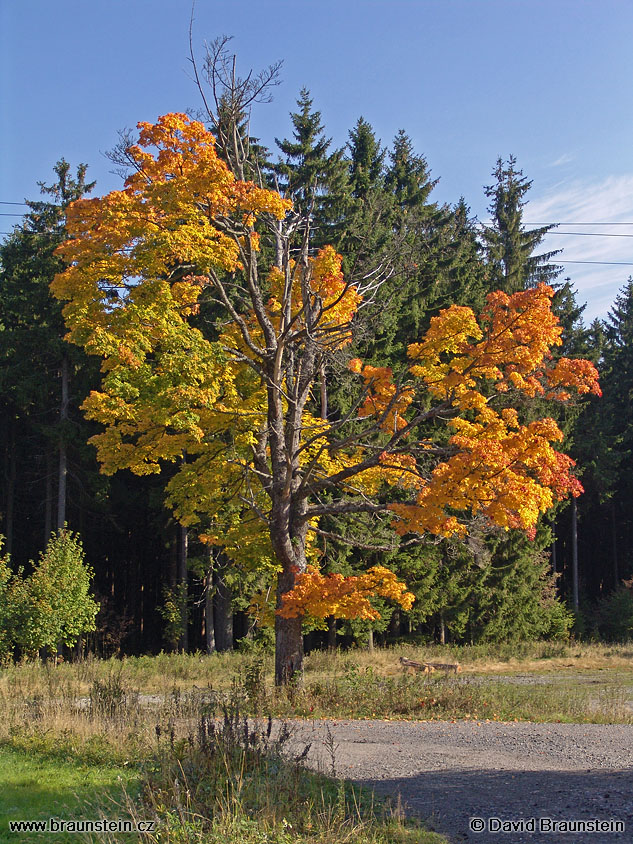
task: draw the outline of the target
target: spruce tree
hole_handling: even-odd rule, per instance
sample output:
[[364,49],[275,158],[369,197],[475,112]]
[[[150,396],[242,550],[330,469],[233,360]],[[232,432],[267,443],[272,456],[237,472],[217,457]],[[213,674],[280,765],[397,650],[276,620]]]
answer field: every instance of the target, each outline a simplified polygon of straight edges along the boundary
[[[585,520],[600,518],[603,524],[604,543],[609,550],[604,556],[600,566],[602,578],[607,587],[618,586],[620,581],[633,573],[633,564],[629,550],[633,541],[633,477],[631,470],[633,459],[633,408],[631,400],[633,393],[633,279],[629,278],[618,294],[603,326],[602,358],[600,367],[603,396],[600,401],[590,403],[587,414],[583,417],[584,437],[577,445],[585,454],[590,467],[590,475],[597,489],[600,508]],[[599,587],[600,583],[594,583],[594,589]]]
[[532,184],[516,166],[516,159],[511,155],[506,163],[500,157],[492,174],[496,180],[493,185],[485,187],[485,194],[492,201],[488,209],[491,216],[491,223],[483,229],[483,236],[486,247],[490,281],[490,289],[501,289],[508,293],[513,293],[542,282],[550,283],[559,273],[561,269],[550,262],[561,250],[556,250],[534,255],[535,251],[541,243],[544,237],[554,226],[549,225],[529,230],[525,229],[523,223],[523,209],[526,203],[525,196]]
[[298,111],[291,114],[294,139],[274,139],[285,159],[272,167],[277,179],[277,186],[283,196],[292,200],[299,217],[307,222],[310,227],[310,244],[315,247],[335,242],[342,225],[347,198],[347,167],[343,158],[345,149],[338,149],[330,152],[331,140],[325,136],[320,111],[313,111],[313,102],[308,90],[303,88],[297,101]]
[[411,139],[402,128],[395,137],[389,156],[391,162],[386,174],[386,186],[393,194],[400,209],[405,210],[418,209],[427,204],[428,197],[439,180],[431,180],[427,162],[425,158],[415,153]]
[[366,200],[370,192],[382,188],[384,177],[384,162],[387,150],[381,148],[380,143],[376,138],[374,131],[370,124],[361,116],[349,134],[348,148],[349,152],[349,183],[352,197],[357,200]]

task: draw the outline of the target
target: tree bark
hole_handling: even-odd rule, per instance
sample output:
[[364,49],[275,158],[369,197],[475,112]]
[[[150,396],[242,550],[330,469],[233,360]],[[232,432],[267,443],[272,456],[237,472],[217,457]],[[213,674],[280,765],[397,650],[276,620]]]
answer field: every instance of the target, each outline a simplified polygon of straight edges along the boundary
[[328,626],[328,630],[327,643],[328,651],[335,651],[337,643],[337,619],[333,616],[328,616],[327,621]]
[[571,538],[572,550],[572,587],[573,609],[576,614],[579,610],[579,583],[578,560],[578,542],[577,519],[577,506],[576,499],[572,497],[572,534]]
[[57,525],[58,531],[63,529],[66,521],[67,477],[67,466],[66,423],[68,419],[69,391],[69,383],[68,360],[65,354],[62,361],[61,374],[60,434],[59,439],[59,459]]
[[205,581],[205,603],[204,614],[205,636],[205,646],[207,654],[213,654],[216,650],[214,621],[213,602],[214,593],[213,584],[213,554],[211,554],[209,567]]
[[619,580],[618,552],[617,541],[617,523],[616,516],[615,501],[612,499],[610,508],[611,512],[611,532],[612,544],[613,566],[613,571],[614,587],[616,588],[620,585]]
[[54,492],[53,488],[54,466],[53,454],[49,448],[46,453],[45,504],[44,531],[44,547],[46,547],[51,537],[53,526],[53,502]]
[[180,588],[180,614],[182,625],[182,630],[179,642],[179,650],[186,653],[188,650],[188,571],[187,567],[188,559],[188,531],[186,527],[181,525],[179,528],[179,559],[178,584]]
[[445,646],[446,642],[446,629],[444,613],[443,611],[440,611],[439,618],[439,624],[440,644]]
[[[276,615],[275,622],[275,685],[283,685],[303,678],[303,665],[304,653],[302,629],[302,617],[294,618],[286,618]],[[294,571],[281,571],[278,577],[277,592],[277,609],[281,604],[282,596],[293,588],[295,579]]]
[[10,422],[10,431],[9,446],[7,452],[7,467],[6,471],[7,483],[5,522],[5,537],[4,550],[8,555],[12,555],[13,545],[14,521],[15,494],[17,471],[17,464],[15,442],[15,432],[13,424]]
[[321,411],[320,415],[323,420],[327,420],[328,410],[327,383],[324,363],[321,361],[320,368],[320,389]]
[[401,615],[400,611],[396,607],[392,613],[387,630],[388,637],[396,638],[400,635],[401,629]]

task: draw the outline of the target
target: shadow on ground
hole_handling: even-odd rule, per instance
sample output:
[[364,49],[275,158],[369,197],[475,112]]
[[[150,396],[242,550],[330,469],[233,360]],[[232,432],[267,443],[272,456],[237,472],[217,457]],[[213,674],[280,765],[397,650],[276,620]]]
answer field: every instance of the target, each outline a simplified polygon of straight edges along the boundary
[[[499,771],[462,769],[455,771],[426,771],[414,776],[375,780],[367,779],[355,781],[384,795],[400,795],[405,809],[423,818],[429,827],[444,834],[455,844],[465,842],[481,844],[523,844],[613,844],[633,841],[633,770],[543,771]],[[619,821],[624,823],[624,831],[602,832],[538,832],[539,818],[550,818],[556,821],[584,820]],[[487,825],[490,817],[504,820],[535,819],[536,831],[495,832],[487,830],[476,832],[469,828],[470,818],[482,818]]]

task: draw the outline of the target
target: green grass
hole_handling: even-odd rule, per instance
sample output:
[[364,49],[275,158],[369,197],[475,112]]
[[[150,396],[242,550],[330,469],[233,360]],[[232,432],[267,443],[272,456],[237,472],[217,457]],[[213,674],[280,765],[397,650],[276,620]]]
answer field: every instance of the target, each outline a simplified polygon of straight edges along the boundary
[[[95,819],[99,817],[118,817],[115,803],[122,801],[124,789],[134,792],[137,775],[132,771],[107,765],[92,765],[74,761],[64,761],[48,756],[3,746],[0,749],[0,844],[15,844],[34,841],[51,840],[49,835],[39,833],[10,833],[8,825],[11,820],[60,818],[65,819]],[[57,834],[54,841],[78,841],[77,835]]]

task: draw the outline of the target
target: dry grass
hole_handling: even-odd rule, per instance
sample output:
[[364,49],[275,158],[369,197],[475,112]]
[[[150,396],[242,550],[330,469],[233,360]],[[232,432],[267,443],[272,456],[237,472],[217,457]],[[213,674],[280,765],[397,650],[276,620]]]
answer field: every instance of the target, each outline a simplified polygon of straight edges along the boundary
[[[45,725],[57,734],[72,733],[84,744],[97,735],[115,736],[122,756],[152,745],[154,725],[160,720],[181,724],[196,718],[210,696],[227,695],[238,678],[244,706],[252,712],[265,711],[285,717],[426,717],[431,700],[442,700],[442,705],[432,704],[433,717],[471,717],[484,714],[486,700],[498,716],[534,720],[630,720],[633,712],[627,698],[633,686],[633,644],[611,645],[537,642],[463,647],[415,646],[408,644],[390,648],[310,653],[306,658],[304,687],[278,691],[272,685],[273,660],[270,654],[177,655],[173,654],[105,661],[90,659],[75,664],[47,665],[39,663],[17,665],[0,671],[0,740],[27,725]],[[460,677],[404,675],[399,660],[400,655],[420,661],[461,663]],[[517,686],[512,680],[517,675],[533,675],[534,683]]]
[[[123,688],[149,695],[168,696],[173,690],[204,689],[228,690],[234,677],[247,677],[255,661],[252,655],[234,652],[209,656],[201,654],[166,654],[105,660],[89,659],[76,663],[62,663],[56,667],[38,662],[15,665],[0,671],[0,698],[79,698],[88,696],[96,683],[109,683],[114,677]],[[306,656],[305,681],[319,680],[339,674],[353,664],[362,672],[369,668],[384,677],[395,677],[401,673],[399,656],[421,661],[461,663],[463,675],[507,675],[523,673],[538,673],[633,670],[633,642],[619,645],[547,642],[463,646],[417,646],[405,643],[387,648],[377,648],[371,652],[361,649],[334,652],[314,651]],[[272,683],[273,656],[262,652],[256,658],[263,670],[266,682]]]
[[370,652],[366,650],[339,651],[335,653],[313,652],[306,659],[306,678],[333,673],[352,663],[362,670],[370,668],[386,677],[399,675],[402,671],[398,660],[401,656],[421,662],[459,662],[464,675],[506,675],[530,673],[544,674],[563,671],[633,671],[633,642],[619,645],[547,642],[518,643],[463,646],[418,646],[406,644],[385,648],[378,648]]

